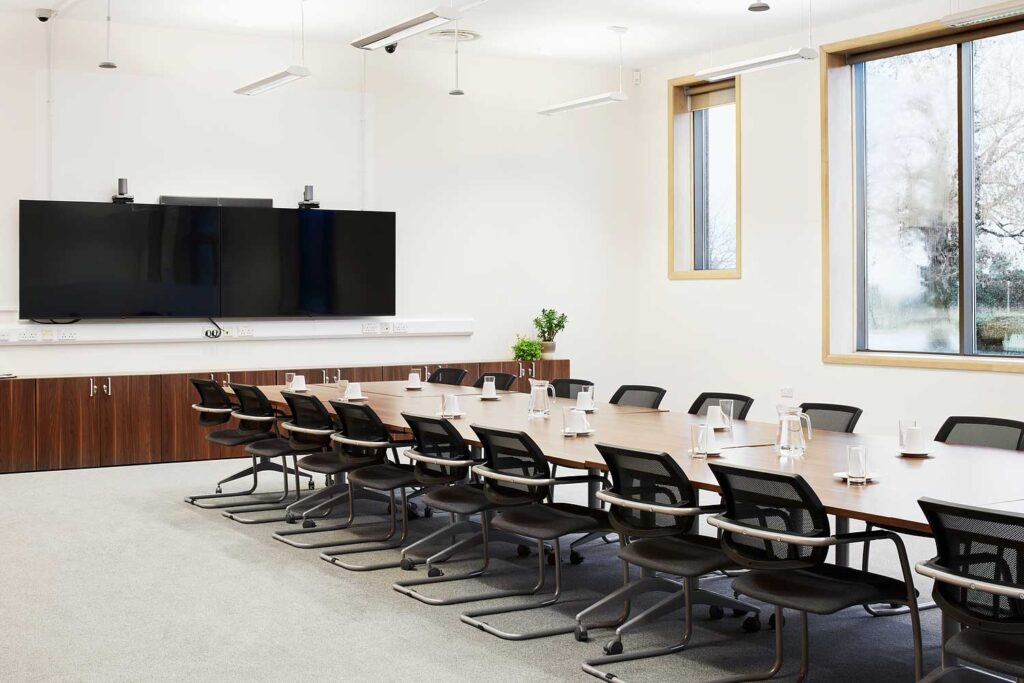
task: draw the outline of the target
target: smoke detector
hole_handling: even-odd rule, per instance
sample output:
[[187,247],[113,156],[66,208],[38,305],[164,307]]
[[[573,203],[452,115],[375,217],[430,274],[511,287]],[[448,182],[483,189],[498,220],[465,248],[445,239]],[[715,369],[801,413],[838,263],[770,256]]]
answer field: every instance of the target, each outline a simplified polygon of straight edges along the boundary
[[463,29],[441,29],[427,33],[427,37],[431,40],[442,42],[467,42],[481,39],[481,34],[477,32]]

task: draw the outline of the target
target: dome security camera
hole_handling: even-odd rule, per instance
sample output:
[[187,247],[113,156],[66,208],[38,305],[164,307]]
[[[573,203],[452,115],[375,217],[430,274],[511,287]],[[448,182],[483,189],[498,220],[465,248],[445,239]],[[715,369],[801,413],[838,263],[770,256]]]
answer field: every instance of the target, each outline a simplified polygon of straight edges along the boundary
[[386,45],[385,48],[386,53],[391,54],[395,53],[398,47],[397,43],[391,43],[393,44]]
[[54,10],[50,9],[41,8],[35,10],[35,15],[38,21],[42,23],[48,22],[55,14]]

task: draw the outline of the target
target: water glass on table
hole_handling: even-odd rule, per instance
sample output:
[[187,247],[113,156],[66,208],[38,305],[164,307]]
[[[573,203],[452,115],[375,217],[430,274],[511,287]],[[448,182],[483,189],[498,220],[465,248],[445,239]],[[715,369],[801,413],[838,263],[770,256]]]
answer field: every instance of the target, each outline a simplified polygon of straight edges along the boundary
[[857,445],[847,446],[847,482],[851,485],[864,485],[867,481],[868,476],[866,447]]
[[720,452],[715,441],[714,427],[708,424],[693,424],[691,427],[691,453],[693,457],[702,458],[708,455],[716,455]]
[[296,373],[292,372],[285,372],[285,382],[287,390],[292,390],[294,383]]

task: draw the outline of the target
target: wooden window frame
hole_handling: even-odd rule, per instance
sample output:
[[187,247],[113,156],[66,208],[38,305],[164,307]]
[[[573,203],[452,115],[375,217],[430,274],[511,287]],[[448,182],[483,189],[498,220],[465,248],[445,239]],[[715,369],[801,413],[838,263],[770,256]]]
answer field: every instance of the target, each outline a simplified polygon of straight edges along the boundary
[[[739,78],[711,83],[692,75],[668,80],[668,239],[667,243],[668,279],[673,280],[707,280],[740,279],[742,274],[742,260],[741,215],[742,211],[741,162],[741,91]],[[736,169],[736,224],[735,228],[736,264],[734,268],[713,270],[698,270],[693,267],[696,223],[695,218],[695,199],[692,186],[689,192],[688,220],[687,231],[690,236],[688,260],[690,269],[677,269],[676,251],[675,152],[675,116],[692,112],[687,101],[688,95],[727,89],[734,89],[734,97],[736,125],[735,159]],[[691,175],[691,186],[693,181],[692,171],[694,146],[692,119],[688,128],[690,138],[689,148]]]

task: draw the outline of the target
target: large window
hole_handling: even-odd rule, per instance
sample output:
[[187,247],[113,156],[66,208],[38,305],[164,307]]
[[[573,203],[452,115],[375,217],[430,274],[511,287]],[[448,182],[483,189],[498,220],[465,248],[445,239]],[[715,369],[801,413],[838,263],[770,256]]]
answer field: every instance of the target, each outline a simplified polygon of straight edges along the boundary
[[1024,74],[1018,67],[1024,60],[1024,32],[1013,32],[861,61],[853,65],[857,238],[857,350],[983,355],[1024,355]]

